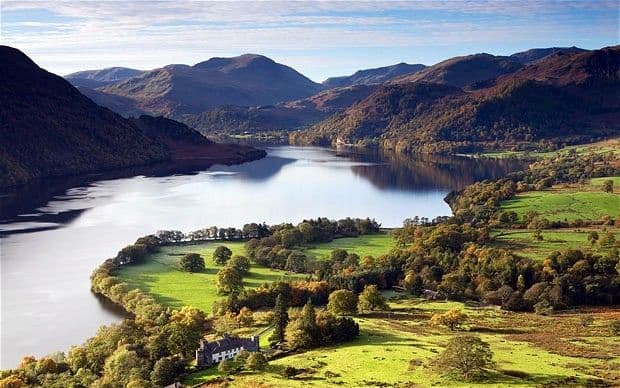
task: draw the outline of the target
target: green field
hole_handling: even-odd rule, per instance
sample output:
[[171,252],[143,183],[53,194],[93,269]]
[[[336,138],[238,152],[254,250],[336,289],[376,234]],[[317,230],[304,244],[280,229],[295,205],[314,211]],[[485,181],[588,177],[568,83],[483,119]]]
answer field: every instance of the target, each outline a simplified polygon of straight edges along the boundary
[[[493,241],[492,246],[499,248],[504,248],[526,257],[539,260],[546,259],[553,251],[562,251],[569,248],[577,249],[578,248],[596,251],[601,250],[598,245],[593,246],[589,243],[587,238],[590,231],[595,230],[602,236],[603,232],[601,228],[582,228],[577,230],[573,229],[555,229],[542,231],[543,240],[539,241],[535,238],[533,230],[512,230],[508,229],[496,230],[492,233]],[[607,231],[612,231],[617,239],[615,240],[620,240],[620,229],[608,227]]]
[[[593,154],[611,153],[615,154],[620,152],[620,139],[611,139],[594,143],[568,146],[559,149],[555,151],[518,151],[504,150],[492,151],[494,150],[480,152],[475,154],[466,154],[463,156],[503,159],[504,158],[539,159],[553,157],[573,151],[574,151],[578,154]],[[537,144],[533,144],[534,148]]]
[[[422,387],[441,386],[492,386],[497,387],[530,386],[555,383],[565,387],[568,377],[574,386],[583,386],[594,379],[603,375],[608,368],[612,368],[612,375],[606,378],[619,378],[616,367],[620,361],[620,351],[614,345],[614,340],[605,336],[603,321],[608,315],[596,315],[594,327],[576,334],[579,314],[565,314],[561,317],[545,317],[532,314],[517,314],[489,308],[471,308],[456,302],[428,302],[418,298],[391,302],[392,312],[357,318],[362,333],[357,340],[336,347],[322,348],[273,360],[265,373],[257,374],[244,373],[233,377],[232,386],[272,386],[291,387],[314,386],[318,387],[341,386],[367,387],[374,386],[418,386]],[[483,382],[463,382],[445,375],[431,366],[431,361],[443,348],[450,337],[459,333],[431,326],[429,320],[433,312],[443,311],[459,306],[470,316],[471,322],[464,330],[476,333],[491,345],[496,365]],[[215,368],[191,375],[184,383],[195,384],[209,380],[219,376]],[[282,376],[283,369],[287,366],[304,369],[303,373],[291,379]],[[583,341],[577,345],[589,350],[578,357],[573,353],[581,351],[570,346],[570,340]],[[559,335],[553,333],[556,328],[561,330]],[[549,336],[549,341],[540,340]]]
[[391,234],[387,233],[381,233],[383,234],[364,235],[354,238],[340,238],[328,243],[321,244],[304,250],[305,253],[318,259],[327,259],[333,250],[338,249],[344,249],[351,253],[356,253],[362,258],[369,255],[375,257],[385,254],[395,247],[395,241]]
[[[217,294],[216,283],[216,275],[221,266],[216,265],[213,261],[212,256],[216,247],[224,245],[230,248],[234,254],[244,254],[244,242],[210,242],[201,244],[172,246],[162,247],[160,251],[148,258],[145,264],[126,266],[122,267],[118,276],[122,281],[151,295],[161,304],[175,308],[180,308],[186,305],[198,308],[206,312],[211,312],[214,301],[221,297]],[[308,275],[293,274],[260,266],[253,264],[249,274],[244,277],[244,285],[248,288],[257,287],[264,283],[276,281],[283,278],[303,278]],[[189,273],[178,270],[178,263],[182,255],[191,252],[199,253],[205,260],[207,270],[203,273]]]
[[541,217],[546,218],[551,221],[570,221],[578,219],[587,220],[600,220],[603,215],[610,215],[617,218],[620,210],[620,195],[613,193],[609,193],[589,191],[576,191],[561,189],[553,189],[548,191],[539,191],[523,193],[516,195],[515,198],[502,202],[501,209],[515,211],[518,215],[521,221],[524,214],[529,211],[535,211],[539,213]]

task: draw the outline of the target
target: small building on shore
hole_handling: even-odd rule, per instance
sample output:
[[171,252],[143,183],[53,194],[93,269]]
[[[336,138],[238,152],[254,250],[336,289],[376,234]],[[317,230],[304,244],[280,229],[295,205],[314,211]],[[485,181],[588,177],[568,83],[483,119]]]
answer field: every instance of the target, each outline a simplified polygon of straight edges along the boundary
[[201,340],[200,346],[196,351],[196,359],[197,367],[201,368],[210,366],[226,359],[232,359],[243,350],[250,352],[257,352],[260,350],[259,345],[259,336],[254,336],[247,338],[224,335],[221,339],[214,341]]

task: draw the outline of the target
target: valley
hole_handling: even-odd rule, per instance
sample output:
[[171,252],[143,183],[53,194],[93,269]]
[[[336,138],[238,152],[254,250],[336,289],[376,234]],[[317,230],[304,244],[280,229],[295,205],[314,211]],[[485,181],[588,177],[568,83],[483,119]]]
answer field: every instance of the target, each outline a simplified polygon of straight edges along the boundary
[[445,387],[620,387],[620,46],[618,40],[618,5],[614,2],[511,1],[297,2],[128,1],[123,3],[73,1],[32,3],[8,0],[0,4],[2,20],[0,58],[0,388],[24,388]]

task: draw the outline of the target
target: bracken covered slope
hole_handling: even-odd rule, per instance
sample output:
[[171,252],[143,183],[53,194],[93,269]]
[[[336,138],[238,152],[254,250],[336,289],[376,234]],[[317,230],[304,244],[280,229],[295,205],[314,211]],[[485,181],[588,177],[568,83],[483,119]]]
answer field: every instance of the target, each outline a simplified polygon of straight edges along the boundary
[[437,152],[474,150],[487,142],[503,148],[516,143],[533,141],[570,142],[587,141],[603,136],[619,134],[620,128],[619,64],[620,60],[620,48],[616,46],[599,50],[571,54],[557,53],[509,74],[503,74],[492,80],[487,80],[487,87],[468,89],[421,81],[401,82],[383,86],[362,101],[303,132],[292,134],[292,140],[297,143],[327,144],[339,142],[350,143],[378,143],[385,147],[408,151]]
[[152,140],[121,117],[105,108],[99,107],[62,78],[40,68],[18,49],[0,45],[0,186],[22,183],[37,177],[73,174],[98,169],[124,167],[169,159],[169,154],[164,145]]

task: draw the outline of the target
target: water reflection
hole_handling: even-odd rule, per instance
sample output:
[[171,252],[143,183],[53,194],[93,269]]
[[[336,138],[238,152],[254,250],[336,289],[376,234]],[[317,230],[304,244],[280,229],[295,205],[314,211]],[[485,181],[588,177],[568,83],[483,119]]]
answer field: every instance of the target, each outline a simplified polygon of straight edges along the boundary
[[500,163],[432,157],[408,159],[401,156],[373,151],[345,150],[334,151],[319,148],[273,147],[265,159],[238,166],[213,166],[206,171],[205,165],[165,166],[43,182],[3,194],[1,204],[0,242],[1,286],[1,368],[14,367],[23,354],[40,356],[55,350],[64,350],[94,334],[98,326],[120,320],[119,312],[100,303],[90,292],[89,275],[97,265],[140,236],[162,229],[194,230],[211,225],[240,227],[249,222],[281,223],[325,216],[335,219],[351,216],[375,218],[385,226],[399,226],[403,219],[417,215],[431,218],[449,214],[449,208],[443,199],[447,193],[477,179],[492,178],[519,166]]

